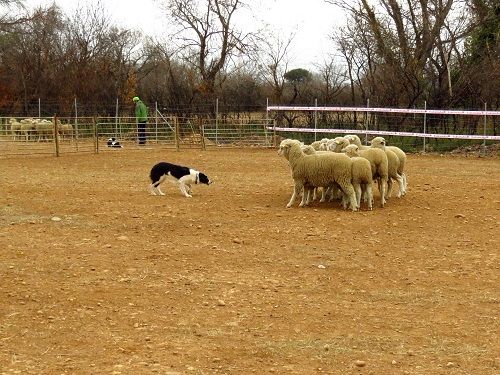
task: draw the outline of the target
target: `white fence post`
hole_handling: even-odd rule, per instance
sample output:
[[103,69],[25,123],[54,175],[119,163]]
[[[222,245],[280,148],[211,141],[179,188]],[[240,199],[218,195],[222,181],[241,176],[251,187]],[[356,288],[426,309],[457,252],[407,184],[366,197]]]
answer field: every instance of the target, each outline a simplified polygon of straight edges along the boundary
[[118,137],[118,121],[119,105],[119,100],[120,99],[116,98],[115,111],[115,136],[116,136],[119,138],[121,138],[121,134],[120,137]]
[[74,126],[74,130],[75,144],[77,151],[78,149],[78,117],[77,100],[75,96],[74,101],[75,113]]
[[483,153],[485,156],[486,152],[486,138],[487,120],[486,112],[487,110],[487,104],[485,101],[484,105],[484,109],[485,113],[484,116],[483,133],[484,138],[483,141]]
[[267,127],[268,125],[268,109],[267,111],[268,103],[268,98],[266,98],[266,115],[264,127],[264,131],[266,146],[267,146],[269,142],[268,137]]
[[215,111],[216,109],[215,118],[215,143],[218,144],[218,110],[219,102],[217,97],[216,99],[216,106]]
[[423,128],[423,136],[424,134],[423,141],[423,153],[427,152],[426,151],[426,136],[425,138],[426,130],[426,118],[427,104],[425,100],[424,105],[424,111]]
[[157,144],[158,142],[158,104],[156,100],[155,102],[155,138]]
[[[317,127],[317,109],[315,109],[314,114],[314,126],[315,130],[314,135],[314,141],[318,140],[317,139],[317,131],[316,133]],[[317,97],[315,100],[315,108],[317,108]]]
[[[370,112],[366,111],[365,128],[366,131],[365,136],[365,145],[368,145],[368,126],[369,122],[368,117],[369,113]],[[370,101],[368,97],[367,102],[367,109],[368,109],[370,105]]]

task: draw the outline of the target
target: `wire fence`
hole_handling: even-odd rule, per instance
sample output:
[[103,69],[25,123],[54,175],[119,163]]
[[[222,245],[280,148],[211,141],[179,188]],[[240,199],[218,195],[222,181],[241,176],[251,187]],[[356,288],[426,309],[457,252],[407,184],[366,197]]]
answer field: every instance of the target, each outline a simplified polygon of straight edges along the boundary
[[[0,117],[0,156],[31,154],[52,154],[57,156],[67,153],[84,152],[97,153],[119,149],[133,149],[158,147],[178,149],[195,148],[204,149],[230,147],[275,147],[281,138],[296,138],[308,143],[323,138],[330,138],[348,133],[358,134],[366,143],[371,136],[381,135],[388,139],[389,144],[398,146],[407,151],[450,151],[464,146],[479,145],[485,147],[500,140],[498,133],[500,111],[458,111],[413,109],[326,107],[291,107],[269,106],[266,111],[243,115],[239,114],[210,116],[176,116],[156,109],[147,124],[144,133],[146,144],[141,146],[138,141],[138,129],[134,116],[53,117]],[[115,143],[107,145],[112,137]]]
[[449,151],[466,145],[488,145],[499,141],[500,111],[475,111],[408,109],[357,107],[310,107],[268,106],[268,117],[277,118],[276,126],[272,129],[283,137],[300,139],[306,143],[310,143],[321,138],[332,138],[350,133],[357,134],[366,142],[374,136],[383,136],[390,139],[390,144],[398,146],[407,151]]
[[274,145],[273,134],[268,129],[272,122],[264,119],[245,119],[226,121],[196,117],[187,117],[167,116],[157,113],[147,124],[144,132],[145,144],[140,144],[138,129],[135,117],[66,117],[22,118],[0,117],[0,156],[19,155],[53,155],[58,156],[62,154],[82,152],[97,153],[128,149],[169,148],[178,150],[188,148],[205,149],[227,147],[270,147]]

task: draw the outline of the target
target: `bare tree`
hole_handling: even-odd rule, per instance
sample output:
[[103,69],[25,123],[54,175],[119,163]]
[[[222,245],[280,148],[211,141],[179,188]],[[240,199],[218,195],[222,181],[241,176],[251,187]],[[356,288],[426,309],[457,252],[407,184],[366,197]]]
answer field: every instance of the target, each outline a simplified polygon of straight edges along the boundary
[[180,41],[183,54],[186,62],[192,64],[200,74],[201,80],[199,91],[205,97],[214,96],[216,80],[230,61],[245,53],[250,34],[246,34],[239,30],[233,25],[235,12],[245,4],[240,0],[169,0],[169,9],[174,21],[179,25],[180,29],[177,35]]
[[[365,61],[366,79],[376,95],[383,104],[413,106],[419,98],[432,95],[430,88],[435,87],[429,81],[429,77],[437,73],[437,77],[444,78],[439,86],[451,94],[450,82],[447,78],[449,72],[448,65],[453,53],[453,46],[457,45],[466,32],[462,18],[457,12],[466,0],[408,0],[404,2],[393,0],[379,0],[377,7],[367,0],[348,1],[344,0],[324,0],[341,7],[349,13],[357,28],[357,36],[350,40],[350,49],[345,46],[344,51],[348,51],[355,47],[368,51],[369,46],[372,50],[364,57],[371,56],[370,60]],[[367,38],[363,41],[358,37],[363,35]],[[443,93],[439,90],[436,97]],[[370,39],[371,44],[366,43]]]
[[[20,11],[24,9],[23,0],[0,0],[0,9],[4,11],[0,13],[0,32],[5,32],[9,30],[13,26],[22,23],[27,22],[31,18],[26,14],[20,16]],[[14,11],[16,12],[14,14],[10,13]]]
[[140,87],[143,92],[149,93],[150,100],[158,101],[179,115],[188,115],[191,111],[195,100],[197,84],[197,75],[192,66],[184,63],[174,58],[175,51],[165,48],[166,43],[150,40],[146,44],[144,49],[145,59],[139,72],[141,76],[141,82]]
[[261,47],[260,48],[260,59],[261,73],[267,85],[271,87],[272,92],[271,99],[273,103],[282,104],[284,99],[285,75],[288,70],[288,66],[290,61],[289,52],[295,36],[294,34],[284,37],[278,34],[262,38],[260,38]]
[[69,83],[68,87],[71,91],[71,96],[76,95],[82,100],[96,104],[100,102],[113,102],[118,98],[128,102],[136,91],[137,81],[136,69],[138,58],[134,53],[139,41],[139,35],[135,32],[118,28],[112,25],[101,3],[97,1],[96,5],[84,8],[74,13],[67,25],[67,33],[65,37],[68,42],[66,49],[66,63]]
[[454,104],[468,106],[472,108],[483,107],[485,102],[491,108],[496,109],[500,108],[500,3],[496,0],[473,0],[471,6],[468,10],[470,16],[467,20],[472,30],[466,41],[463,55],[459,59],[451,60],[452,76],[455,86]]
[[378,64],[374,49],[374,42],[363,19],[356,14],[351,14],[345,26],[339,29],[331,36],[337,46],[338,50],[345,61],[347,78],[349,83],[350,91],[351,104],[356,105],[360,100],[364,105],[368,98],[375,96],[378,83],[376,77]]
[[317,98],[324,104],[333,104],[334,100],[343,92],[346,86],[346,69],[338,63],[337,64],[334,58],[325,59],[322,64],[316,64],[315,66],[318,72],[317,76],[319,80],[318,94]]
[[63,68],[61,35],[63,26],[60,11],[55,5],[47,9],[37,8],[32,16],[28,17],[29,21],[15,24],[9,30],[9,37],[2,44],[0,57],[2,64],[0,71],[7,81],[13,94],[20,100],[25,112],[29,106],[30,101],[42,97],[51,96],[57,93],[58,85],[56,78]]

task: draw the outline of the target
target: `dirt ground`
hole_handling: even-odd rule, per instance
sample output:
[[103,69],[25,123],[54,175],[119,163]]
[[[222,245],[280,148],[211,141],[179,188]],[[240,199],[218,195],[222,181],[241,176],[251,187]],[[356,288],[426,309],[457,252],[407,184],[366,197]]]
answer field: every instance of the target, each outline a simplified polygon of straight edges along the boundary
[[[0,159],[0,374],[251,374],[498,374],[500,370],[499,327],[499,259],[500,157],[409,155],[407,166],[409,192],[403,199],[391,198],[384,209],[377,205],[373,211],[345,212],[337,204],[315,203],[309,208],[284,208],[293,190],[288,164],[275,150],[119,150],[96,154],[27,157],[17,156]],[[147,191],[149,167],[161,160],[192,166],[205,172],[216,182],[209,186],[193,186],[193,199],[184,198],[173,184],[163,185],[166,196],[149,196]]]

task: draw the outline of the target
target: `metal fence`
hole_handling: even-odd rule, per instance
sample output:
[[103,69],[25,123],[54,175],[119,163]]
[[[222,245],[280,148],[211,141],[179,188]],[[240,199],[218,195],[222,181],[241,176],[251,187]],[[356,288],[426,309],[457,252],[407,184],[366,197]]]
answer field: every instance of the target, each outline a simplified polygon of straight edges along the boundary
[[[449,151],[464,146],[483,146],[498,143],[500,111],[452,111],[419,109],[361,108],[335,107],[272,107],[264,114],[260,112],[240,118],[229,116],[202,117],[183,117],[163,114],[157,110],[150,118],[145,130],[146,145],[139,145],[135,117],[120,116],[110,117],[70,117],[18,118],[0,117],[0,156],[41,154],[56,155],[79,152],[98,153],[117,149],[107,145],[108,139],[113,138],[125,149],[169,148],[178,149],[193,148],[204,149],[230,147],[276,147],[278,137],[296,138],[308,143],[324,137],[330,138],[347,133],[359,134],[365,141],[374,136],[381,135],[388,138],[389,144],[398,146],[407,151]],[[293,123],[287,123],[293,118]]]
[[[147,123],[145,132],[146,144],[141,146],[138,142],[137,124],[134,117],[77,117],[14,118],[0,117],[0,157],[11,155],[59,155],[69,153],[86,152],[93,153],[106,152],[118,149],[133,149],[166,148],[178,149],[192,148],[205,149],[221,147],[273,147],[273,134],[268,129],[270,122],[264,119],[231,120],[230,122],[197,117],[187,118],[157,114]],[[107,144],[111,137],[115,139],[115,144]]]
[[[299,139],[307,143],[323,138],[332,138],[350,133],[357,134],[366,142],[375,136],[383,136],[390,140],[390,144],[398,146],[407,151],[450,151],[462,146],[479,145],[485,146],[500,141],[500,111],[486,111],[440,110],[387,108],[355,107],[312,107],[268,106],[269,115],[278,118],[277,125],[273,130],[282,136]],[[293,119],[293,127],[289,124]]]

